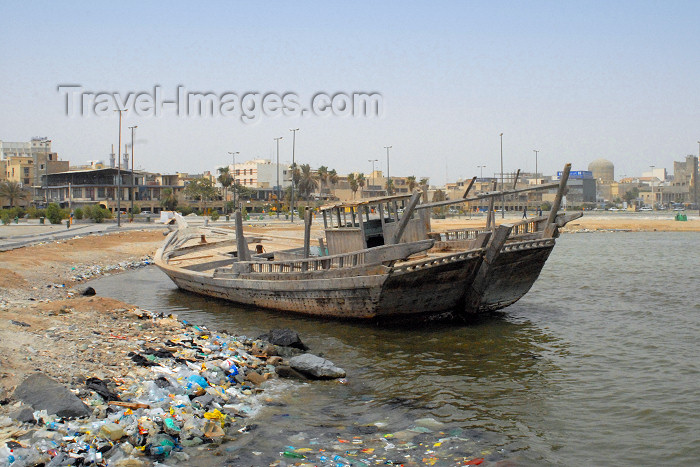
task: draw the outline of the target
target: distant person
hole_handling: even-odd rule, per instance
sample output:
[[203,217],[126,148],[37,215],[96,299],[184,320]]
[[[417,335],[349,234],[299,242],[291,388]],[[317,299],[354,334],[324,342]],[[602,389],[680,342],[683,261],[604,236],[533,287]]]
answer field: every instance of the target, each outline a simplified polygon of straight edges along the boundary
[[523,210],[523,214],[522,218],[525,219],[527,218],[527,206],[525,206]]
[[538,212],[538,216],[541,217],[542,215],[542,209],[543,208],[539,207]]

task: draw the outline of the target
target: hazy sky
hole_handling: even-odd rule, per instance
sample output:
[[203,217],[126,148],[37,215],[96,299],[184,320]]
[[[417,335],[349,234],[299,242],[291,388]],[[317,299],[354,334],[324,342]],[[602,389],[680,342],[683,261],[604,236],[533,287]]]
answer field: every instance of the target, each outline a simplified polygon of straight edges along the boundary
[[615,162],[616,176],[639,174],[650,165],[672,167],[672,161],[697,153],[700,127],[700,2],[589,1],[467,2],[242,2],[104,2],[15,2],[4,0],[0,5],[3,20],[1,49],[0,140],[25,141],[34,136],[48,136],[61,158],[79,164],[91,159],[108,160],[110,145],[118,142],[118,119],[113,111],[107,116],[65,116],[65,99],[56,86],[75,83],[88,92],[150,92],[159,84],[166,99],[173,97],[179,84],[191,91],[280,93],[293,92],[304,102],[317,92],[379,92],[383,97],[383,115],[378,118],[328,116],[264,117],[252,125],[232,116],[184,117],[168,111],[159,116],[138,117],[131,111],[125,115],[123,141],[128,140],[127,126],[138,125],[135,148],[136,167],[163,172],[212,170],[230,161],[227,151],[241,151],[241,159],[274,156],[274,137],[281,136],[280,161],[291,161],[291,128],[298,128],[296,151],[297,162],[328,166],[342,173],[371,170],[370,159],[378,159],[376,169],[386,170],[386,145],[391,145],[391,175],[429,176],[433,184],[479,174],[477,166],[485,164],[484,176],[498,171],[502,131],[505,170],[535,170],[534,148],[539,150],[539,170],[552,174],[570,160],[575,170],[585,170],[591,161],[602,156]]

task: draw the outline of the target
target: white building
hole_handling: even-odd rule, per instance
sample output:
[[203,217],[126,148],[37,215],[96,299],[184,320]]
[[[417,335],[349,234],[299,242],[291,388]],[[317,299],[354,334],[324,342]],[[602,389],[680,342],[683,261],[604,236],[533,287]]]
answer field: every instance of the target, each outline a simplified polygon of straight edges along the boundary
[[4,160],[8,157],[14,156],[25,157],[32,157],[40,153],[43,154],[51,153],[51,140],[49,140],[45,137],[35,137],[27,142],[9,142],[0,140],[0,160]]
[[291,172],[289,164],[280,163],[278,168],[277,163],[266,159],[256,159],[243,162],[244,163],[229,164],[229,172],[238,184],[253,189],[263,189],[272,190],[276,189],[279,180],[282,190],[291,185]]

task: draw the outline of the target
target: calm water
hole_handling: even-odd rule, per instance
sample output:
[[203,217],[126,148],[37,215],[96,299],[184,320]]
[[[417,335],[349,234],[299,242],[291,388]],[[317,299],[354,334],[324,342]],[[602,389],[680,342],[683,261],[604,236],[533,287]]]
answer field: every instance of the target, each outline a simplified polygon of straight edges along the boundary
[[288,327],[296,329],[315,354],[322,354],[348,371],[347,385],[334,382],[306,384],[286,382],[280,390],[284,406],[267,408],[259,413],[260,435],[249,439],[239,452],[261,451],[274,460],[286,444],[330,430],[340,432],[348,426],[383,421],[390,432],[406,428],[417,418],[432,417],[463,433],[492,455],[487,460],[511,459],[520,464],[594,465],[700,465],[700,303],[700,233],[599,233],[563,235],[533,289],[519,302],[500,313],[468,325],[445,325],[417,330],[379,328],[372,326],[287,317],[273,312],[245,309],[178,291],[164,275],[152,268],[92,281],[99,294],[123,299],[151,310],[172,311],[193,322],[254,337],[272,328]]

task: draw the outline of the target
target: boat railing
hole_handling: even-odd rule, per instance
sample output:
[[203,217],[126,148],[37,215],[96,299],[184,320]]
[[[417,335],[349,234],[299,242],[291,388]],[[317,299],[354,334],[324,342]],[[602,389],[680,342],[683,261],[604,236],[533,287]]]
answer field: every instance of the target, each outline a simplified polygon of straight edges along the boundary
[[339,268],[359,266],[365,264],[365,252],[355,252],[346,254],[333,256],[282,261],[245,262],[234,264],[236,272],[245,273],[272,273],[301,272],[321,270],[326,270],[334,268]]
[[555,240],[550,238],[544,238],[546,239],[541,239],[526,241],[522,241],[514,243],[507,243],[502,247],[502,252],[509,252],[542,247],[551,246],[555,245]]
[[460,229],[449,230],[445,232],[439,234],[442,241],[461,240],[471,240],[476,239],[479,234],[486,232],[490,232],[490,229],[476,228],[466,228]]
[[478,257],[482,255],[485,249],[477,249],[445,256],[433,257],[424,260],[416,261],[412,261],[407,264],[396,266],[394,268],[394,273],[409,272],[455,262]]

